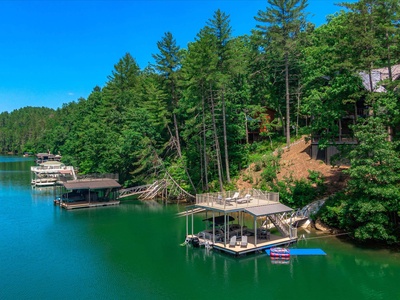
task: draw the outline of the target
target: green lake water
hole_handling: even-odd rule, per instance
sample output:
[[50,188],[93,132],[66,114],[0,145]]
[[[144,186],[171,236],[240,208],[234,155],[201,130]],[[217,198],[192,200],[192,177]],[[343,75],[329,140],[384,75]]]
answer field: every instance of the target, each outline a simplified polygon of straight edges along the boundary
[[[296,247],[322,248],[327,256],[306,256],[292,257],[287,264],[274,264],[266,254],[253,254],[238,258],[223,253],[179,246],[185,239],[186,218],[175,218],[176,213],[184,210],[184,206],[172,205],[166,206],[157,202],[125,201],[119,206],[71,211],[65,211],[53,205],[54,195],[52,189],[32,189],[30,185],[30,167],[33,163],[33,159],[7,156],[0,156],[0,299],[244,299],[400,299],[400,253],[391,251],[364,249],[334,237],[329,237],[313,232],[299,231],[299,235],[305,234],[306,239],[297,243]],[[195,218],[196,227],[201,231],[203,214]]]

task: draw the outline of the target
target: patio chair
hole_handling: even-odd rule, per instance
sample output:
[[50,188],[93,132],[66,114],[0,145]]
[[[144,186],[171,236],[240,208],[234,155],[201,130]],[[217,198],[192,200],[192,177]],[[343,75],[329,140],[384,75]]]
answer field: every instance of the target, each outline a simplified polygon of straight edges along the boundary
[[250,194],[246,194],[243,198],[236,200],[237,203],[247,203],[251,201],[252,199],[251,200],[251,196]]
[[232,236],[230,240],[229,246],[234,246],[232,247],[236,246],[236,241],[237,237],[236,236]]
[[233,196],[233,197],[226,198],[225,200],[229,202],[233,202],[237,200],[239,197],[239,192],[235,192]]
[[245,236],[242,236],[241,241],[241,247],[247,247],[248,241],[247,240],[247,236],[243,235]]

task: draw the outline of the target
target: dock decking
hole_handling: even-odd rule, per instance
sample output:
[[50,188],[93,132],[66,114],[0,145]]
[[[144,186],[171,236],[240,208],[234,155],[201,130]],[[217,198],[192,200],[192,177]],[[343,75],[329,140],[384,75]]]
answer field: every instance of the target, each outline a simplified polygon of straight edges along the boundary
[[119,205],[120,203],[120,201],[108,201],[106,202],[78,202],[66,203],[68,202],[56,203],[55,201],[55,204],[59,204],[62,208],[69,210],[76,209],[89,208],[102,207],[106,206]]
[[263,206],[280,203],[279,200],[279,193],[264,193],[266,194],[259,193],[255,193],[247,198],[245,196],[237,199],[222,197],[217,194],[208,194],[196,195],[196,202],[195,207],[203,208],[207,210],[223,212],[228,212],[241,211],[247,208],[261,206]]
[[[246,247],[241,246],[240,239],[236,242],[235,246],[230,246],[228,241],[226,245],[222,242],[217,242],[214,244],[208,240],[200,239],[201,244],[206,244],[210,245],[214,249],[234,255],[238,256],[249,253],[253,253],[274,247],[291,244],[297,242],[297,238],[284,237],[276,235],[271,235],[271,237],[269,240],[263,239],[257,239],[257,245],[254,236],[247,236],[248,242]],[[194,237],[193,235],[188,237]]]

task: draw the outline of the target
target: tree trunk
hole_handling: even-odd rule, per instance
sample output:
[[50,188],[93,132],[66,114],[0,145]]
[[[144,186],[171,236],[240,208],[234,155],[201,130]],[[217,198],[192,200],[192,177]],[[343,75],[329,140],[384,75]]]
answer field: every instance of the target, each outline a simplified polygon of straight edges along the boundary
[[203,151],[204,169],[204,177],[205,185],[205,189],[207,192],[209,188],[208,181],[208,163],[207,159],[206,142],[206,135],[205,116],[205,106],[204,95],[203,93],[202,100],[203,119],[202,121],[203,131]]
[[224,89],[222,92],[222,106],[223,122],[223,126],[224,144],[225,162],[226,171],[227,181],[229,183],[231,183],[230,174],[229,162],[228,149],[227,137],[226,124],[226,115],[225,108]]
[[214,139],[216,151],[217,164],[219,181],[220,188],[220,192],[223,192],[223,188],[222,171],[220,149],[218,138],[216,123],[215,116],[215,109],[214,105],[213,92],[211,88],[210,87],[211,98],[210,96],[211,104],[212,122],[214,134]]
[[283,136],[286,136],[286,126],[285,119],[280,108],[278,108],[279,118],[280,119],[282,124]]
[[[174,136],[169,126],[167,126],[169,132],[171,136],[171,138],[175,139],[175,143],[174,143],[177,150],[178,155],[182,160],[182,155],[180,147],[179,136],[179,135],[175,137]],[[197,192],[192,180],[186,165],[186,162],[184,165],[185,172],[190,183],[195,193],[197,193]],[[179,134],[177,127],[175,127],[176,132],[174,133]],[[174,124],[176,120],[176,115],[174,113]]]
[[245,123],[246,139],[246,144],[249,144],[249,134],[248,130],[247,115],[245,111]]
[[373,92],[373,85],[372,78],[371,67],[370,70],[368,72],[370,87],[370,92]]
[[288,54],[286,51],[285,56],[285,77],[286,97],[286,140],[287,146],[290,146],[290,103],[289,84],[289,63]]
[[181,154],[181,148],[180,144],[179,131],[177,121],[176,115],[177,114],[173,113],[174,126],[175,130],[175,134],[176,146],[178,153],[179,157],[183,156]]
[[[387,65],[388,71],[389,81],[392,82],[392,77],[391,62],[390,47],[389,38],[389,34],[387,30],[386,31],[387,49]],[[392,126],[389,125],[388,128],[388,141],[393,141],[393,130]]]
[[296,128],[296,138],[298,135],[299,122],[300,112],[300,103],[301,97],[300,98],[301,93],[300,91],[301,89],[300,84],[299,84],[297,96],[297,111]]
[[391,54],[390,49],[389,34],[387,29],[385,34],[387,42],[387,61],[388,73],[390,82],[392,81],[392,77],[391,62]]
[[204,163],[202,158],[203,156],[203,150],[202,141],[201,138],[198,144],[198,149],[200,156],[200,172],[202,188],[201,189],[203,192],[205,189],[205,184],[202,175],[204,172]]

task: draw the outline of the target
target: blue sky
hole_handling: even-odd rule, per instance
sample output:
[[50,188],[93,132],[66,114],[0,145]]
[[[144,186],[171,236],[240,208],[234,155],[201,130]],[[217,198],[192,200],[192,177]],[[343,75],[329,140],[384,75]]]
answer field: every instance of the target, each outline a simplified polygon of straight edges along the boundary
[[[267,0],[204,0],[200,1],[184,0],[171,1],[167,0],[127,0],[101,1],[93,0],[81,1],[77,0],[17,1],[0,0],[0,112],[12,110],[27,106],[43,106],[53,108],[61,107],[63,103],[74,101],[81,97],[86,98],[96,85],[103,87],[114,66],[123,55],[128,52],[134,57],[142,69],[153,61],[151,55],[157,53],[156,43],[162,38],[165,32],[170,31],[183,49],[188,43],[194,41],[196,35],[218,8],[230,16],[234,36],[248,34],[257,24],[254,18],[259,10],[266,10]],[[326,16],[340,10],[334,3],[341,2],[336,0],[309,0],[307,10],[309,14],[308,20],[318,26],[325,23]]]

